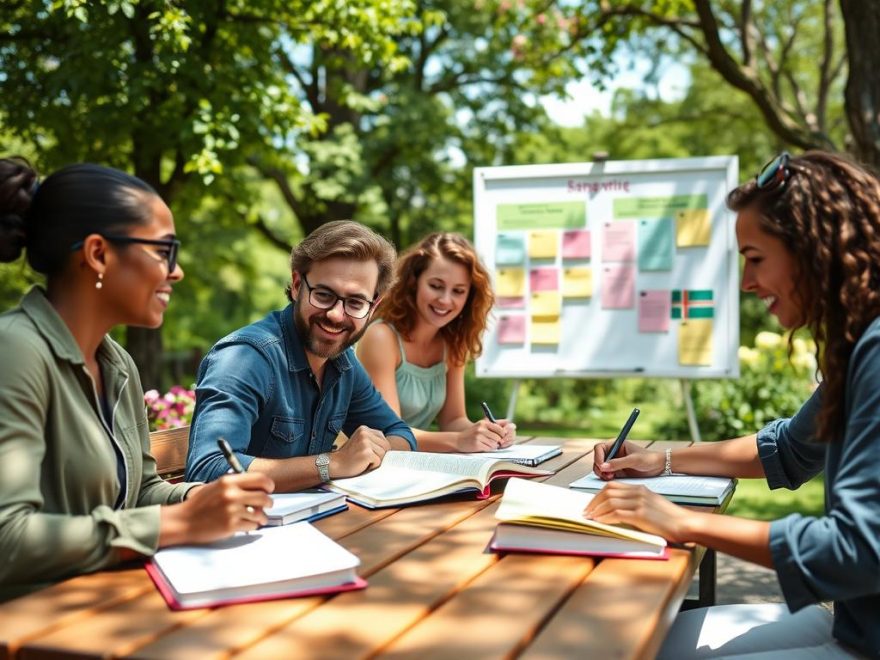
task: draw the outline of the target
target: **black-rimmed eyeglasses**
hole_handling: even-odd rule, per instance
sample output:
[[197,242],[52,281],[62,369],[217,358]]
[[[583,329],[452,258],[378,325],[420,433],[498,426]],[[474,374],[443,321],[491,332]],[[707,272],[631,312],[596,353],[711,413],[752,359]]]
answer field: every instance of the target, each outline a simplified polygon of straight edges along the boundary
[[377,299],[369,300],[357,297],[346,297],[340,296],[331,290],[322,286],[314,287],[309,283],[305,274],[303,272],[302,277],[303,281],[308,290],[309,294],[308,298],[311,305],[322,310],[329,310],[335,307],[338,301],[342,301],[344,313],[353,319],[361,319],[367,316],[370,311],[377,301]]
[[791,174],[790,161],[791,157],[789,153],[784,151],[766,164],[756,176],[756,187],[760,190],[768,192],[777,190],[782,188],[788,180]]
[[[161,255],[166,259],[169,275],[176,270],[178,254],[181,243],[178,239],[150,239],[111,234],[98,234],[105,239],[113,243],[126,244],[141,244],[165,247],[168,253]],[[84,241],[79,241],[70,247],[72,251],[77,250],[83,246]]]

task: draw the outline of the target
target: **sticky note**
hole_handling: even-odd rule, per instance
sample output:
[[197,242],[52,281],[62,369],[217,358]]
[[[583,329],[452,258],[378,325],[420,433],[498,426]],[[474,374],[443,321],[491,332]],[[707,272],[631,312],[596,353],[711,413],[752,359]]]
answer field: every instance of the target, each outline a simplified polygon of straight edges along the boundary
[[643,219],[638,221],[638,263],[640,271],[665,271],[672,270],[675,246],[675,222],[670,218],[663,218],[659,219]]
[[572,230],[570,231],[565,231],[562,236],[562,259],[591,259],[591,243],[590,232],[587,230]]
[[554,316],[559,316],[561,313],[561,296],[559,291],[540,291],[531,293],[530,304],[530,311],[533,316],[549,317]]
[[521,268],[502,268],[496,270],[496,277],[495,292],[498,297],[521,297],[525,295],[525,269]]
[[638,330],[642,333],[668,332],[670,325],[670,317],[671,299],[668,290],[641,290],[638,297]]
[[711,220],[708,209],[690,209],[676,211],[676,246],[681,247],[706,246],[710,244],[711,232]]
[[499,318],[498,327],[498,344],[521,344],[525,342],[526,332],[526,317],[522,315],[504,315]]
[[496,296],[495,302],[497,307],[505,309],[525,309],[525,299],[523,296],[513,297],[506,297]]
[[623,220],[624,221],[608,222],[604,223],[602,227],[603,238],[602,257],[603,262],[629,262],[635,260],[635,226],[633,221]]
[[530,325],[530,340],[532,344],[541,345],[559,345],[561,336],[561,327],[559,315],[555,317],[550,317],[532,318]]
[[713,352],[713,319],[689,319],[681,322],[679,326],[679,361],[681,365],[704,366],[711,365]]
[[554,291],[559,289],[559,272],[557,268],[553,267],[544,267],[530,270],[530,291],[534,292],[539,291]]
[[634,304],[635,270],[634,266],[603,266],[602,271],[601,291],[602,303],[602,309],[621,309],[632,308]]
[[525,262],[526,251],[525,246],[525,237],[521,234],[502,234],[497,235],[496,246],[495,261],[496,265],[510,265],[521,264]]
[[529,232],[529,257],[533,259],[553,259],[557,256],[559,232],[550,230],[543,230]]
[[563,279],[562,294],[564,298],[585,298],[592,297],[593,293],[593,285],[592,268],[585,266],[581,267],[571,267],[563,269]]

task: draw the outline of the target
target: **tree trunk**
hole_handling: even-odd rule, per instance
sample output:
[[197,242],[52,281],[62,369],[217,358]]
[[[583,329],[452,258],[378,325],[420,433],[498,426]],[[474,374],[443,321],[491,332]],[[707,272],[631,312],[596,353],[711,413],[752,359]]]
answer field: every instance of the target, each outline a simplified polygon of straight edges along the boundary
[[849,149],[859,160],[880,169],[880,65],[880,40],[880,3],[875,1],[855,0],[841,0],[841,9],[845,26],[849,70],[845,93],[845,109],[853,141]]

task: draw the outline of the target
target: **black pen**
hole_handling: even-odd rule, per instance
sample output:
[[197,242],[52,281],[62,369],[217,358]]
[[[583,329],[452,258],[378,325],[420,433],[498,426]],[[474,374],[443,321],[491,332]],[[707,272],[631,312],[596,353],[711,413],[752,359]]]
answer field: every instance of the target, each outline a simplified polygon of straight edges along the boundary
[[223,437],[219,437],[217,443],[226,460],[233,472],[240,474],[244,473],[245,471],[239,461],[228,442]]
[[493,423],[497,423],[496,419],[489,407],[485,401],[481,403],[482,409],[486,418]]
[[605,460],[606,462],[611,460],[615,457],[626,438],[629,432],[640,412],[639,408],[634,408],[632,412],[622,428],[618,436],[606,455]]

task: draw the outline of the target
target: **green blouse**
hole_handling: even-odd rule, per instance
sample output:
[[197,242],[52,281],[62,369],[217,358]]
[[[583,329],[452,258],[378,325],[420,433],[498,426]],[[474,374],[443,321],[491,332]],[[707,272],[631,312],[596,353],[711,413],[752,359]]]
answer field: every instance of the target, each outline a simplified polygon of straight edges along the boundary
[[446,397],[446,377],[447,367],[445,346],[442,360],[428,367],[422,367],[407,362],[402,337],[392,325],[387,324],[397,337],[400,353],[401,361],[395,372],[395,377],[400,408],[401,417],[410,427],[427,430],[444,405]]

